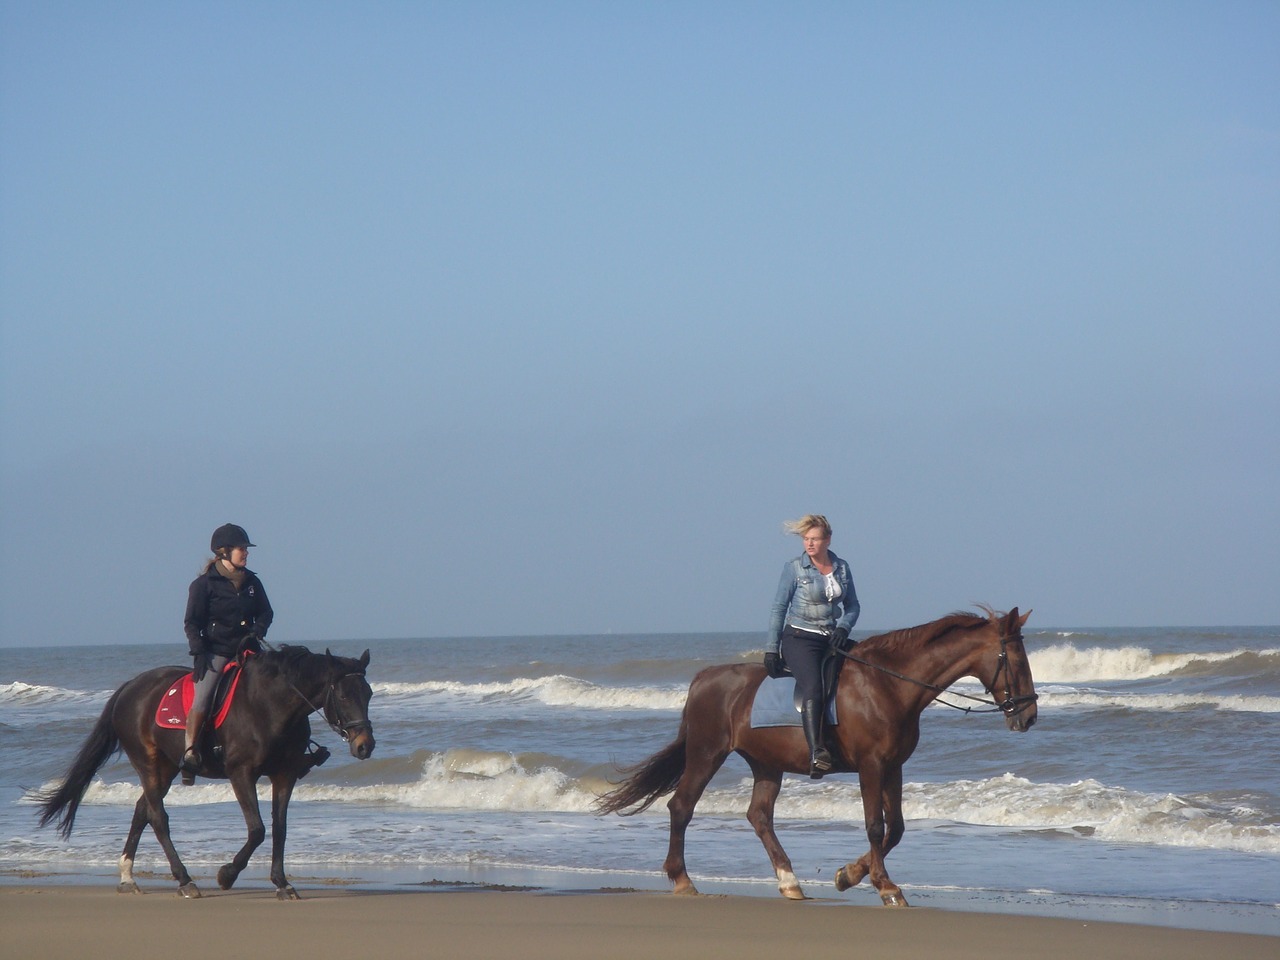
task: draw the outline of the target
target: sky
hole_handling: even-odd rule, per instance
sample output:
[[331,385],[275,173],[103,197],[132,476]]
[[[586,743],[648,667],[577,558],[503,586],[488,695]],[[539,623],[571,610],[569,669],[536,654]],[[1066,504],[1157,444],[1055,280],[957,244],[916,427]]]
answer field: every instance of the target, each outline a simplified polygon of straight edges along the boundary
[[152,642],[183,650],[182,611],[216,525],[241,523],[257,545],[249,560],[273,600],[277,643],[424,637],[764,631],[782,563],[801,549],[782,523],[810,512],[827,514],[862,601],[860,631],[908,627],[978,603],[1034,611],[1029,627],[1280,624],[1280,6],[1269,2],[820,2],[0,3],[0,646]]

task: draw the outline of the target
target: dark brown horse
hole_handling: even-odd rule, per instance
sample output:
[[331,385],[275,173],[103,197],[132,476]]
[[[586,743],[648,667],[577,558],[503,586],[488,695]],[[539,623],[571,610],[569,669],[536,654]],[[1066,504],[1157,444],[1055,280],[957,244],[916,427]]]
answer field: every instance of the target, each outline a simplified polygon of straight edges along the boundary
[[[287,809],[295,784],[317,761],[306,753],[310,737],[309,714],[321,710],[328,724],[349,743],[351,754],[361,760],[371,755],[375,745],[367,710],[372,691],[365,677],[370,652],[357,659],[312,653],[304,647],[288,646],[247,659],[236,696],[223,724],[211,737],[219,749],[206,749],[202,777],[229,778],[249,830],[245,845],[216,874],[221,889],[230,889],[266,835],[256,793],[257,780],[266,775],[272,785],[272,879],[279,899],[298,899],[297,893],[285,877],[283,857],[287,830]],[[140,777],[143,793],[137,803],[120,862],[119,892],[140,892],[132,875],[135,856],[144,827],[150,825],[162,847],[182,896],[195,899],[201,895],[179,857],[170,836],[169,817],[163,801],[177,773],[184,750],[184,730],[159,728],[155,721],[157,706],[166,692],[188,669],[170,666],[149,670],[128,681],[113,694],[59,787],[39,797],[41,827],[55,819],[64,838],[71,833],[78,807],[97,770],[122,747]]]
[[[1020,629],[1030,615],[998,614],[984,607],[987,616],[959,612],[924,625],[871,638],[849,652],[836,688],[838,726],[828,728],[828,744],[834,759],[833,772],[859,772],[869,852],[836,871],[835,886],[843,892],[868,876],[886,905],[906,906],[904,895],[885,870],[884,858],[901,840],[905,828],[902,812],[903,766],[918,744],[920,714],[944,689],[965,675],[979,679],[995,699],[991,706],[1003,713],[1009,729],[1025,732],[1037,718],[1036,694]],[[755,778],[747,816],[766,849],[785,898],[806,898],[774,830],[774,808],[784,773],[809,774],[809,752],[799,727],[751,728],[750,718],[753,699],[766,674],[759,664],[734,664],[705,668],[692,680],[677,739],[647,760],[626,772],[627,779],[596,802],[601,813],[637,814],[670,791],[670,842],[664,868],[677,894],[697,894],[684,863],[685,832],[704,788],[732,751],[744,756]]]

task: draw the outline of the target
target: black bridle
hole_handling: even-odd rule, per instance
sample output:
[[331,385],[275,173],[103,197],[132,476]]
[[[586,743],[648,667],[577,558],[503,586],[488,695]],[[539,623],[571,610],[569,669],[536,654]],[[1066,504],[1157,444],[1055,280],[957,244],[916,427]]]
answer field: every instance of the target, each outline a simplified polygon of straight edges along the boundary
[[320,712],[331,729],[340,736],[344,742],[349,742],[354,734],[364,729],[372,729],[372,722],[367,719],[349,721],[344,720],[338,706],[337,687],[342,681],[351,677],[365,678],[363,672],[350,672],[328,683],[323,701],[318,705],[304,694],[290,681],[290,686],[311,708],[311,713]]
[[[1021,635],[1010,637],[1002,632],[1000,636],[1000,651],[998,655],[996,669],[990,685],[985,687],[993,699],[987,699],[959,692],[950,692],[950,696],[959,697],[989,706],[993,709],[980,710],[939,700],[942,705],[968,713],[1002,713],[1007,717],[1014,717],[1039,699],[1037,694],[1014,696],[1012,690],[1012,672],[1008,658],[1008,644],[1012,639],[1022,643]],[[948,688],[903,675],[891,669],[856,656],[847,651],[833,648],[833,652],[847,659],[869,667],[900,680],[925,688],[940,694],[948,692]],[[1006,676],[1003,700],[995,700],[995,689],[1002,673]]]

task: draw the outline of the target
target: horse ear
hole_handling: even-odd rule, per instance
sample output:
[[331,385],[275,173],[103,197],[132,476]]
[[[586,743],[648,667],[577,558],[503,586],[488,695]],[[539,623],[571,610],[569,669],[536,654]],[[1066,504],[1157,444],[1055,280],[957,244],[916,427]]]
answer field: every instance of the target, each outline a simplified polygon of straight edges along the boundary
[[325,654],[327,658],[331,659],[334,657],[333,656],[329,648],[326,647]]
[[1016,605],[1007,615],[1009,622],[1017,621],[1019,617],[1019,609]]
[[[1020,629],[1026,623],[1030,616],[1033,611],[1029,609],[1026,614],[1021,615],[1018,619],[1018,625]],[[1016,607],[1015,609],[1015,615],[1016,613]]]
[[370,661],[370,653],[369,649],[366,649],[361,657],[359,661],[362,669],[367,668]]

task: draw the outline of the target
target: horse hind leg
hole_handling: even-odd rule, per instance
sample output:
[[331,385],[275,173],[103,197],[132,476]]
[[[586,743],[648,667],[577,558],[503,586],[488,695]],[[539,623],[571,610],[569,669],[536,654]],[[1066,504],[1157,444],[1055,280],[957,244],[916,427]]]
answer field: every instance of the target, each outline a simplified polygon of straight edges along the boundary
[[786,899],[799,900],[807,899],[794,873],[792,863],[778,840],[774,827],[774,812],[777,798],[781,790],[782,772],[775,770],[764,770],[751,763],[754,780],[752,796],[747,815],[748,819],[765,848],[778,880],[779,891]]
[[[163,804],[163,800],[169,784],[156,782],[149,788],[144,784],[144,796],[140,804],[145,801],[151,827],[167,858],[173,878],[179,884],[179,892],[184,898],[191,899],[201,898],[201,894],[178,855],[172,840],[169,828],[169,816]],[[133,846],[127,841],[124,855],[122,855],[122,884],[125,854],[131,862],[137,845],[132,828],[129,836]],[[135,821],[138,813],[135,807]]]
[[145,794],[137,800],[131,824],[119,862],[120,881],[117,887],[117,893],[142,893],[132,873],[141,836],[149,821],[148,803]]
[[697,803],[711,779],[728,756],[728,751],[724,750],[711,755],[705,755],[699,760],[693,750],[687,753],[684,773],[667,805],[670,813],[670,834],[668,854],[663,867],[673,885],[673,893],[681,895],[697,895],[698,891],[688,874],[684,853],[686,832]]

